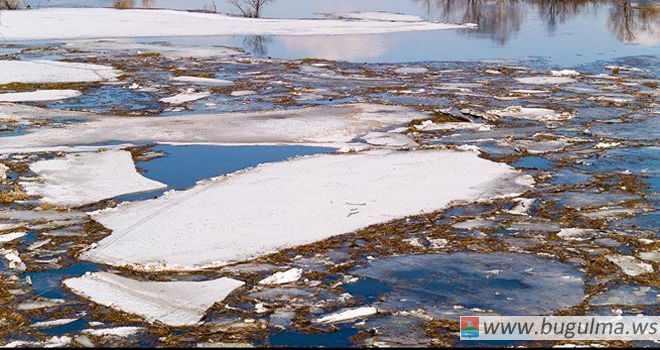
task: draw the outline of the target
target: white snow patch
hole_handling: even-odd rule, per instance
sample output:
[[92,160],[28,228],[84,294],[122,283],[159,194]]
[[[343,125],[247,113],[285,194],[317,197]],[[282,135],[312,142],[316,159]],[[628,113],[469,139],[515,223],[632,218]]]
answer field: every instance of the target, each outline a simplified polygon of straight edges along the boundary
[[302,269],[298,268],[291,268],[291,269],[284,271],[277,272],[274,274],[258,282],[259,284],[268,285],[276,285],[290,283],[294,282],[300,279],[302,275]]
[[38,174],[44,182],[20,182],[27,194],[42,196],[41,201],[55,205],[73,207],[91,203],[125,194],[152,190],[167,187],[163,184],[146,178],[136,172],[130,153],[126,151],[109,151],[97,153],[89,153],[69,154],[62,158],[38,161],[30,165],[30,170]]
[[182,93],[169,97],[160,99],[160,101],[165,103],[172,104],[181,104],[194,101],[205,98],[210,96],[210,92],[200,92],[196,93]]
[[515,201],[513,202],[518,202],[517,203],[514,207],[509,210],[506,211],[507,213],[515,215],[528,215],[530,214],[530,210],[533,204],[536,200],[537,199],[531,198],[518,198],[513,200]]
[[353,319],[367,317],[373,315],[377,313],[377,309],[375,307],[366,306],[360,307],[337,312],[330,314],[314,320],[314,323],[326,324],[331,323],[336,323],[348,321]]
[[74,322],[78,320],[78,318],[66,318],[64,319],[60,319],[47,321],[37,322],[31,325],[31,327],[36,328],[49,328],[51,327],[65,325]]
[[516,78],[514,79],[520,83],[527,84],[561,84],[572,83],[576,81],[575,79],[569,77],[559,76],[535,76],[533,77],[528,77]]
[[557,77],[575,77],[580,75],[580,73],[574,70],[562,69],[564,70],[554,70],[550,71],[551,75]]
[[79,96],[83,94],[77,90],[72,90],[40,90],[29,92],[5,93],[0,94],[0,102],[19,102],[42,101],[46,101],[59,100],[71,98]]
[[612,148],[621,145],[621,142],[598,142],[594,147],[596,148],[603,149]]
[[0,243],[4,243],[13,241],[26,235],[26,232],[11,232],[13,233],[9,233],[0,235]]
[[311,35],[370,34],[411,31],[462,28],[468,27],[464,25],[418,21],[403,21],[363,20],[357,21],[330,19],[260,19],[239,17],[213,13],[166,10],[127,9],[123,10],[100,8],[52,8],[48,9],[35,9],[28,11],[4,11],[2,18],[2,32],[4,40],[12,41],[25,40],[104,38],[190,36],[239,35]]
[[435,123],[430,120],[426,120],[421,123],[415,126],[416,129],[421,130],[427,131],[446,130],[468,130],[487,131],[492,130],[490,126],[485,124],[468,122],[451,122]]
[[4,164],[0,163],[0,182],[5,180],[7,177],[7,172],[9,171],[9,167],[8,167]]
[[14,341],[1,346],[6,348],[25,347],[34,347],[55,348],[59,348],[67,346],[72,343],[72,338],[68,336],[62,336],[60,337],[54,336],[45,341],[24,341],[20,340]]
[[234,290],[244,284],[244,282],[225,277],[207,281],[186,281],[164,282],[139,281],[106,272],[98,272],[96,273],[88,273],[80,277],[64,280],[63,283],[75,293],[88,298],[97,303],[116,309],[144,317],[149,322],[158,321],[170,326],[190,326],[198,324],[208,308],[216,302],[221,301]]
[[371,132],[361,138],[370,145],[383,146],[389,146],[399,148],[411,148],[417,146],[418,144],[405,134],[390,132]]
[[10,153],[17,149],[57,146],[75,144],[97,144],[119,140],[130,142],[153,141],[175,143],[190,143],[237,144],[241,143],[260,144],[292,143],[337,145],[342,147],[354,139],[371,131],[386,129],[407,123],[412,120],[428,118],[427,114],[405,107],[367,104],[345,104],[336,106],[314,107],[290,110],[264,112],[209,114],[157,117],[89,117],[87,122],[67,124],[63,127],[42,126],[25,135],[0,138],[0,153]]
[[201,85],[218,86],[231,86],[235,83],[229,80],[210,78],[197,77],[191,76],[178,76],[170,79],[177,82],[181,82]]
[[424,67],[399,67],[401,68],[396,68],[395,71],[398,74],[422,74],[428,72],[428,69]]
[[652,265],[647,263],[640,262],[635,258],[631,256],[619,255],[606,255],[607,260],[615,264],[621,268],[626,275],[632,276],[636,276],[648,273],[653,273],[654,269]]
[[541,108],[533,108],[517,106],[511,106],[501,110],[489,110],[485,113],[503,117],[507,117],[523,119],[546,121],[566,120],[572,118],[571,113],[566,112],[559,113],[551,109]]
[[126,51],[137,54],[154,52],[169,58],[194,58],[228,57],[246,54],[239,49],[229,47],[217,46],[201,46],[171,45],[151,43],[143,43],[137,42],[133,39],[106,39],[98,40],[78,40],[66,43],[65,46],[75,48],[86,51],[105,52],[112,53],[118,51]]
[[112,336],[125,338],[135,334],[143,330],[143,327],[138,327],[126,326],[124,327],[107,328],[97,329],[85,329],[80,333],[88,334],[96,336]]
[[233,91],[229,94],[232,96],[237,97],[247,96],[251,95],[256,94],[256,92],[252,90],[239,90],[235,91]]
[[254,168],[207,181],[189,190],[169,193],[157,199],[123,204],[115,208],[92,213],[93,218],[114,232],[82,255],[85,259],[115,265],[128,265],[138,269],[173,270],[196,270],[204,267],[219,266],[319,240],[397,218],[438,210],[455,200],[480,200],[498,196],[507,196],[524,191],[534,181],[506,165],[482,159],[473,153],[442,150],[403,152],[382,150],[357,154],[321,155],[302,157],[284,162],[263,164]]
[[[114,79],[121,73],[112,67],[85,63],[63,62],[43,60],[21,61],[14,61],[0,60],[0,84],[6,84],[14,82],[21,83],[53,83],[94,82]],[[3,12],[3,25],[5,16],[7,12]],[[15,11],[31,13],[33,11]],[[3,32],[7,28],[3,27]]]

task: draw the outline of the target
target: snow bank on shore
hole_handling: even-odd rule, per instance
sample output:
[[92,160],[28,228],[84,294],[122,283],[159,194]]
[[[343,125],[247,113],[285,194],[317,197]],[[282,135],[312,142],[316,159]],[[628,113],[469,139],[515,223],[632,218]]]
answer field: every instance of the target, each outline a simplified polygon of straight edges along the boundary
[[59,39],[106,38],[222,35],[306,35],[377,34],[381,33],[462,28],[467,26],[455,24],[402,20],[402,18],[389,16],[392,20],[375,20],[367,18],[359,21],[332,19],[259,19],[236,17],[221,14],[166,10],[151,10],[137,9],[123,10],[100,8],[57,8],[25,11],[4,11],[2,18],[2,33],[5,40],[36,40]]

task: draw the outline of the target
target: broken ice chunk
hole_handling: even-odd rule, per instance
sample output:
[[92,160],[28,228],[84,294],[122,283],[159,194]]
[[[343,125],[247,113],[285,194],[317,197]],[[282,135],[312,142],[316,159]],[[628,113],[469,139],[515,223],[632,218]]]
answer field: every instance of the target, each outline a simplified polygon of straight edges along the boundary
[[95,202],[120,195],[137,192],[149,191],[165,187],[162,183],[148,179],[138,174],[133,163],[130,153],[126,151],[107,151],[109,152],[70,154],[62,158],[38,161],[30,165],[30,169],[36,173],[42,178],[44,182],[22,182],[23,187],[28,194],[43,196],[42,201],[55,205],[75,207]]
[[298,268],[292,268],[285,271],[278,272],[260,281],[259,280],[259,284],[273,285],[284,284],[294,282],[300,279],[302,274],[302,269]]
[[222,300],[234,290],[244,284],[244,282],[225,277],[207,281],[187,281],[165,282],[138,281],[107,272],[98,272],[94,273],[88,273],[80,277],[68,279],[62,282],[75,293],[88,298],[97,303],[123,311],[145,317],[148,322],[158,321],[170,326],[191,326],[197,324],[204,315],[207,309],[217,302]]

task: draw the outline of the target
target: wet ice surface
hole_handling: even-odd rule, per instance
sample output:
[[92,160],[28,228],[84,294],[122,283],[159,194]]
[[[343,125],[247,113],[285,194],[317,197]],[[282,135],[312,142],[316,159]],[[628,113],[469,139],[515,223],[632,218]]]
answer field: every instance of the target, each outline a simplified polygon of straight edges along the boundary
[[[321,153],[332,152],[336,149],[325,147],[291,146],[224,146],[202,145],[166,145],[160,144],[151,148],[151,152],[164,154],[164,156],[136,163],[136,167],[140,170],[145,177],[167,184],[167,188],[159,191],[127,195],[118,197],[117,201],[128,200],[134,200],[151,198],[171,189],[182,190],[194,186],[197,181],[210,178],[255,166],[261,163],[271,162],[284,160],[290,157]],[[176,172],[171,169],[178,169]]]
[[[77,259],[78,254],[110,233],[81,212],[40,207],[39,198],[26,196],[13,185],[38,179],[28,165],[59,156],[53,152],[16,151],[0,156],[0,163],[7,165],[7,179],[0,183],[0,235],[11,235],[0,244],[0,320],[0,344],[16,340],[62,344],[194,346],[198,344],[233,343],[260,345],[460,345],[452,329],[456,315],[471,313],[552,313],[609,315],[613,313],[657,315],[659,213],[658,172],[658,70],[657,45],[624,45],[613,38],[617,33],[598,31],[599,39],[589,40],[589,32],[578,29],[610,18],[609,8],[600,7],[590,19],[581,12],[558,26],[553,39],[533,10],[502,39],[489,33],[487,21],[479,30],[341,38],[358,49],[336,50],[339,40],[293,39],[284,37],[139,39],[144,45],[32,42],[0,48],[3,59],[65,59],[114,67],[125,72],[116,82],[70,83],[65,86],[23,86],[6,92],[55,88],[82,91],[82,96],[60,101],[24,103],[51,108],[22,110],[0,104],[0,139],[25,134],[43,126],[61,128],[83,122],[81,110],[128,117],[284,109],[357,102],[385,103],[424,108],[433,124],[414,121],[402,133],[421,147],[480,149],[481,157],[511,165],[535,177],[536,186],[519,198],[457,204],[449,209],[372,226],[357,232],[273,254],[251,262],[197,273],[148,274],[117,270]],[[73,294],[60,282],[92,271],[106,271],[139,280],[206,281],[228,276],[247,283],[208,311],[198,327],[163,330],[139,317],[94,304]],[[191,188],[196,181],[261,163],[283,160],[289,156],[334,151],[330,148],[295,146],[138,145],[121,147],[131,151],[139,173],[177,189]],[[501,57],[503,51],[518,58],[528,55],[531,32],[562,58],[501,60],[468,63],[437,62],[457,58]],[[553,77],[551,70],[576,64],[573,84],[521,84],[519,77]],[[565,117],[520,118],[513,114],[490,115],[488,111],[517,107],[550,109]],[[315,56],[348,61],[436,61],[399,64],[372,64],[302,60],[256,60],[250,57],[308,57]],[[335,314],[375,306],[379,312],[334,324],[320,324],[313,321]],[[391,10],[444,21],[441,15],[427,17],[417,2],[381,5]],[[178,105],[160,103],[161,98],[210,91],[209,97]],[[83,208],[87,211],[110,207],[123,200],[141,200],[161,193],[115,198]],[[92,330],[139,326],[146,330],[124,336],[109,336]],[[293,269],[301,274],[281,284],[260,284],[264,279]],[[552,44],[567,39],[582,44],[567,54]],[[289,16],[312,16],[311,12],[333,12],[307,5]],[[228,44],[246,49],[244,54],[224,48],[200,49],[210,44]],[[233,82],[218,85],[200,84],[201,80],[175,77],[193,77]],[[280,5],[268,8],[267,16],[285,16]],[[76,144],[58,148],[71,152],[91,151]],[[481,292],[458,290],[475,284],[488,286]],[[465,44],[465,50],[446,50],[454,40]],[[375,147],[359,137],[351,147]],[[354,1],[346,11],[371,9]],[[532,291],[548,285],[546,299]],[[557,300],[557,294],[574,290],[566,299]],[[197,58],[181,60],[182,51]],[[654,55],[608,59],[642,53]],[[443,283],[448,275],[458,283]]]
[[352,271],[356,275],[377,280],[388,287],[391,291],[385,294],[384,301],[375,304],[378,308],[393,311],[413,310],[418,308],[427,309],[427,314],[441,317],[451,315],[471,313],[477,309],[495,312],[502,315],[536,315],[550,313],[580,303],[583,297],[583,274],[573,266],[548,259],[528,255],[495,253],[487,254],[458,252],[446,255],[409,255],[374,261],[369,267]]

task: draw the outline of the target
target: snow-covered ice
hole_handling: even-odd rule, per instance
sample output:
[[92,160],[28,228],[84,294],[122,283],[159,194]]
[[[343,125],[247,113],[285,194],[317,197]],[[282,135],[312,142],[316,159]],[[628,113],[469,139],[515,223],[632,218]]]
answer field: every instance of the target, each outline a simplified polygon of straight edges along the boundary
[[[95,82],[113,79],[119,76],[120,72],[112,67],[94,64],[84,63],[64,62],[44,60],[18,61],[0,60],[0,84],[6,84],[14,82],[21,83],[64,83],[87,82]],[[3,22],[5,17],[8,12],[3,12]],[[14,11],[17,12],[25,12],[29,13],[33,11]],[[3,31],[7,28],[3,27]]]
[[517,106],[511,106],[500,110],[487,110],[488,114],[496,115],[502,117],[507,117],[532,120],[547,121],[565,120],[573,118],[568,112],[557,112],[551,109],[543,108],[537,108]]
[[106,152],[69,154],[62,158],[38,161],[30,165],[30,169],[39,175],[41,182],[24,182],[20,183],[28,194],[42,196],[42,201],[53,205],[73,207],[91,203],[129,193],[148,191],[166,187],[166,185],[146,178],[137,173],[129,151],[108,151]]
[[366,306],[361,307],[350,309],[340,311],[326,315],[314,320],[315,323],[325,324],[330,323],[336,323],[343,322],[351,320],[358,318],[362,318],[367,317],[373,315],[377,313],[376,307]]
[[172,104],[181,104],[194,101],[205,98],[210,96],[210,92],[199,92],[195,93],[182,93],[172,96],[160,99],[160,101],[165,103]]
[[190,76],[177,76],[170,79],[173,81],[200,85],[217,86],[229,86],[233,85],[233,82],[229,80],[211,78],[207,78]]
[[20,102],[43,101],[61,100],[80,96],[82,93],[77,90],[65,89],[67,90],[39,90],[28,92],[4,93],[0,94],[0,102]]
[[24,135],[0,138],[0,152],[11,152],[15,149],[20,149],[78,144],[99,144],[120,140],[128,142],[146,141],[151,142],[236,144],[240,143],[261,144],[288,143],[343,145],[369,132],[406,124],[412,120],[428,118],[427,114],[405,107],[370,104],[345,104],[335,106],[313,107],[294,110],[260,112],[187,115],[159,117],[94,117],[86,114],[87,122],[67,124],[63,127],[42,126]]
[[289,283],[294,282],[300,279],[302,274],[302,269],[298,268],[291,268],[291,269],[284,271],[277,272],[269,277],[265,278],[258,282],[259,284],[270,285],[276,285]]
[[124,337],[128,337],[137,333],[145,329],[143,327],[127,326],[123,327],[106,328],[96,329],[87,329],[82,331],[82,333],[97,336],[107,336]]
[[653,266],[650,264],[642,262],[631,256],[620,255],[618,254],[614,254],[612,255],[607,255],[605,256],[607,260],[619,266],[624,273],[630,276],[636,276],[648,273],[655,273]]
[[140,281],[105,272],[88,273],[80,277],[67,279],[62,282],[75,293],[90,299],[95,302],[112,308],[144,317],[149,322],[158,321],[170,326],[191,326],[197,324],[204,315],[207,309],[217,302],[224,300],[230,293],[244,284],[240,281],[224,277],[218,279],[206,281],[187,281],[165,282]]
[[356,21],[333,19],[257,19],[231,16],[220,14],[182,11],[129,9],[122,10],[102,8],[53,8],[49,9],[35,9],[28,11],[4,11],[2,18],[2,33],[4,40],[33,40],[146,37],[181,36],[244,35],[312,35],[373,34],[410,31],[464,28],[465,25],[419,21],[403,21],[399,19],[390,21],[368,19]]
[[26,232],[11,232],[13,233],[9,233],[0,235],[0,244],[10,242],[26,235]]
[[194,270],[206,267],[223,265],[277,251],[283,248],[309,243],[393,219],[437,210],[456,200],[480,200],[492,197],[519,194],[534,182],[509,166],[482,159],[473,153],[442,150],[403,152],[381,150],[356,154],[316,155],[278,163],[271,163],[204,182],[192,189],[167,194],[157,199],[121,205],[115,208],[92,213],[94,219],[114,232],[82,255],[84,259],[115,265],[126,265],[138,269],[173,270]]
[[556,76],[536,76],[530,77],[514,78],[517,82],[525,84],[540,84],[538,85],[547,84],[561,84],[572,83],[576,81],[576,80],[570,77],[562,76]]

